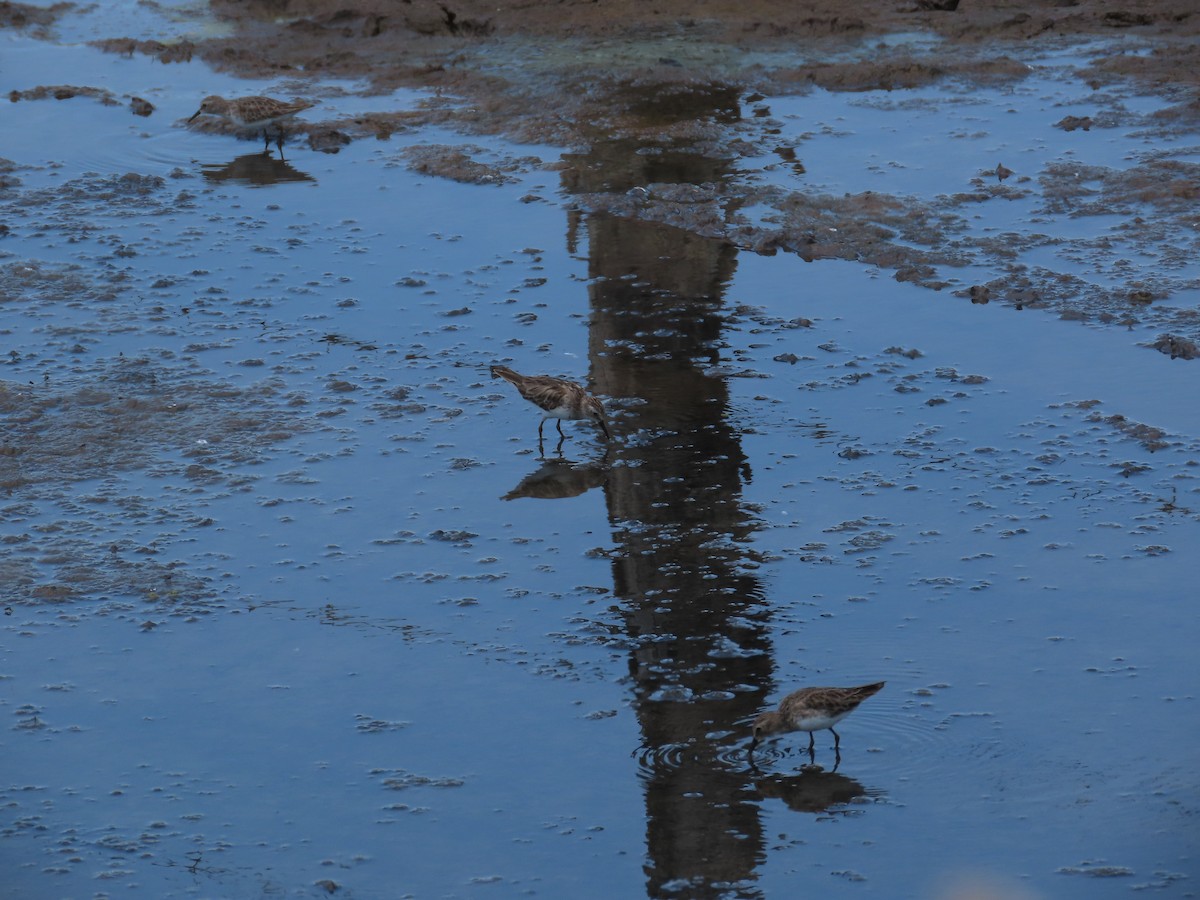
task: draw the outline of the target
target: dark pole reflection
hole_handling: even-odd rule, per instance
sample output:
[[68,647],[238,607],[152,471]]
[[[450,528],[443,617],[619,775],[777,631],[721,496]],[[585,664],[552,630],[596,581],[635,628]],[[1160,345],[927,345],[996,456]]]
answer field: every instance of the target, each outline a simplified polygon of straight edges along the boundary
[[[737,431],[730,422],[727,384],[706,369],[717,362],[727,318],[723,294],[736,266],[736,250],[727,244],[664,225],[592,211],[584,214],[591,276],[591,387],[624,409],[613,421],[615,438],[605,490],[617,551],[613,564],[615,590],[634,649],[630,663],[644,745],[641,751],[647,814],[648,896],[728,896],[734,884],[742,896],[757,896],[752,880],[765,851],[754,781],[743,756],[745,722],[757,712],[773,681],[762,589],[755,575],[750,540],[756,524],[741,502],[742,485],[752,477]],[[571,191],[623,193],[650,182],[713,183],[725,178],[727,163],[671,146],[646,153],[641,144],[611,140],[567,160],[574,165],[565,175]]]

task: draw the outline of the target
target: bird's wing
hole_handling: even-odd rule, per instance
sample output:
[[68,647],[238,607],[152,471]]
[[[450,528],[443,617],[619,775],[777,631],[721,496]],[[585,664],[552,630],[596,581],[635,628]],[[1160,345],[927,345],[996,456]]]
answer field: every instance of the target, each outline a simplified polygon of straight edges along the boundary
[[539,377],[535,376],[527,379],[523,384],[519,385],[519,390],[524,397],[546,411],[550,411],[562,406],[572,393],[572,389],[577,390],[574,385],[547,377]]

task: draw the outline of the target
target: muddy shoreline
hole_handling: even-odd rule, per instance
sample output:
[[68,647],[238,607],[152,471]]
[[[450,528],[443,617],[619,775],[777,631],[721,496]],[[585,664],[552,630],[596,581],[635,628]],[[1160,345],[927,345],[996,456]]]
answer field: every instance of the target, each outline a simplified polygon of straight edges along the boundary
[[[602,146],[608,156],[626,153],[618,183],[592,184],[568,163],[552,162],[580,209],[670,224],[754,252],[855,260],[885,268],[896,278],[939,290],[952,286],[973,303],[1002,302],[1020,309],[1047,307],[1068,318],[1127,327],[1149,325],[1156,333],[1143,343],[1174,359],[1193,359],[1200,351],[1200,316],[1165,303],[1174,293],[1200,287],[1187,273],[1102,287],[1030,270],[1014,257],[1058,237],[1009,235],[1005,241],[967,237],[964,224],[980,208],[1037,195],[1049,210],[1074,217],[1127,215],[1121,238],[1133,253],[1194,257],[1199,243],[1191,212],[1200,197],[1200,164],[1170,160],[1144,162],[1127,170],[1071,166],[1012,173],[1003,160],[981,159],[978,176],[966,191],[950,185],[936,200],[872,193],[838,196],[729,183],[701,184],[687,165],[659,182],[637,153],[688,154],[725,161],[773,154],[803,170],[803,147],[781,138],[766,97],[817,91],[896,93],[944,83],[985,87],[1014,85],[1029,77],[1037,54],[1073,46],[1088,63],[1073,72],[1090,87],[1102,112],[1086,116],[1065,114],[1055,127],[1096,140],[1133,120],[1117,87],[1160,95],[1170,104],[1142,124],[1147,131],[1175,141],[1200,129],[1200,13],[1186,0],[975,4],[943,0],[859,3],[851,16],[839,2],[663,3],[394,3],[267,2],[211,4],[220,27],[212,38],[177,41],[108,36],[93,43],[111,53],[150,55],[166,64],[200,58],[214,69],[250,79],[295,77],[296,93],[313,92],[326,102],[295,128],[312,149],[334,154],[352,140],[387,138],[433,125],[583,151]],[[480,184],[504,183],[506,166],[483,163],[464,145],[431,144],[407,153],[408,164],[422,172]],[[339,116],[337,91],[313,87],[312,80],[358,79],[381,98],[402,87],[433,92],[418,108]],[[7,23],[47,29],[69,5],[40,10],[5,4]],[[954,286],[953,269],[981,261],[999,272],[987,283]],[[101,102],[118,103],[98,88],[55,86],[10,97],[13,101],[101,92]],[[748,222],[738,210],[761,204],[776,210],[770,223]],[[191,127],[228,132],[229,123],[203,118]],[[127,98],[135,114],[147,115],[143,100]]]
[[[580,148],[623,141],[721,159],[773,153],[785,159],[803,150],[777,138],[769,107],[754,108],[755,96],[812,92],[902,91],[945,82],[991,86],[1018,83],[1032,72],[1028,60],[1045,49],[1088,42],[1088,66],[1078,72],[1110,113],[1092,118],[1064,116],[1057,127],[1099,135],[1128,119],[1118,99],[1106,100],[1106,87],[1125,82],[1166,97],[1172,105],[1149,125],[1172,137],[1195,131],[1200,120],[1200,15],[1187,0],[981,4],[934,0],[858,4],[850,16],[841,3],[657,3],[387,4],[313,1],[213,5],[232,33],[198,43],[190,50],[218,69],[249,78],[284,75],[364,78],[381,94],[403,86],[431,89],[437,98],[417,110],[332,118],[308,127],[311,147],[334,152],[347,142],[440,123],[468,133],[500,133],[517,140]],[[1187,211],[1200,197],[1200,165],[1176,163],[1089,172],[1081,192],[1078,171],[1023,172],[1010,181],[991,176],[992,160],[984,161],[971,191],[951,191],[934,203],[870,194],[836,197],[723,185],[654,184],[635,161],[621,189],[591,190],[567,165],[561,175],[584,209],[664,222],[756,252],[793,252],[806,259],[851,258],[891,270],[896,278],[940,290],[948,286],[947,270],[967,262],[962,247],[1004,269],[1017,246],[995,247],[963,238],[961,223],[976,207],[1021,195],[1036,177],[1048,202],[1079,216],[1145,212],[1131,221],[1124,240],[1152,254],[1163,240],[1197,242]],[[1021,270],[959,292],[976,302],[1005,302],[1019,308],[1051,307],[1063,316],[1130,327],[1154,318],[1155,347],[1172,358],[1195,358],[1200,322],[1186,311],[1161,313],[1149,304],[1196,285],[1185,281],[1083,291],[1074,283]],[[457,146],[428,151],[412,164],[454,179],[490,181],[504,177],[474,162]],[[735,210],[762,202],[779,210],[772,227],[740,220]],[[180,53],[176,45],[143,49],[169,61]]]
[[[1118,3],[1082,0],[980,4],[943,0],[861,2],[850,16],[838,0],[818,0],[800,5],[764,0],[746,3],[538,2],[504,4],[415,0],[402,4],[365,0],[351,4],[328,0],[263,0],[239,3],[212,2],[214,37],[158,41],[111,34],[91,43],[112,53],[149,55],[167,64],[199,58],[215,69],[246,78],[360,78],[381,94],[402,86],[449,92],[468,103],[435,104],[399,119],[369,116],[332,121],[352,134],[382,136],[408,124],[447,121],[461,127],[571,145],[591,143],[598,131],[610,137],[671,129],[701,110],[659,103],[646,110],[644,87],[653,86],[665,96],[708,86],[786,93],[820,88],[832,91],[902,90],[951,79],[986,85],[1018,80],[1029,74],[1024,58],[1040,47],[1098,39],[1087,51],[1091,63],[1078,74],[1094,89],[1130,78],[1178,103],[1169,116],[1194,125],[1200,118],[1200,12],[1187,0],[1134,0]],[[74,7],[65,3],[46,8],[8,3],[0,5],[0,25],[44,32]]]
[[[952,78],[987,85],[1024,78],[1029,67],[1018,58],[1039,47],[1094,38],[1109,42],[1089,49],[1090,65],[1080,75],[1096,90],[1118,79],[1133,79],[1178,101],[1177,115],[1194,123],[1200,116],[1200,45],[1200,13],[1186,0],[1146,0],[1129,3],[1082,2],[959,4],[951,0],[858,3],[850,16],[839,2],[663,3],[457,3],[453,5],[417,0],[404,4],[310,0],[303,2],[213,3],[213,10],[226,33],[202,40],[147,41],[112,35],[94,43],[111,52],[148,54],[166,63],[198,57],[216,69],[247,78],[310,76],[366,79],[379,94],[404,86],[449,92],[468,101],[443,110],[432,104],[426,121],[449,121],[458,126],[575,146],[592,141],[599,130],[608,135],[631,135],[680,123],[649,119],[634,98],[653,85],[667,94],[710,84],[782,94],[819,88],[834,91],[903,90]],[[382,136],[406,124],[424,124],[418,115],[398,120],[368,116],[338,123],[349,132]],[[688,109],[675,109],[676,119],[685,120]]]

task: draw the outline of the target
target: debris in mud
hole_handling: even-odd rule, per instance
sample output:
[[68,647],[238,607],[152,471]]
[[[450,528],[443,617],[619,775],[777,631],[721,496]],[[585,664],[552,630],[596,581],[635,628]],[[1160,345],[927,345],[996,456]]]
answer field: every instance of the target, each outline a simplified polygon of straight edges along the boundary
[[333,154],[337,153],[351,142],[350,136],[331,127],[308,128],[308,146],[315,151]]
[[382,780],[382,786],[390,790],[403,790],[413,787],[437,787],[441,788],[460,787],[466,783],[465,779],[456,777],[445,776],[433,777],[420,775],[401,769],[376,769],[368,773],[372,776],[391,774]]
[[1025,288],[1010,291],[1007,297],[1008,302],[1018,311],[1028,308],[1038,308],[1044,305],[1039,294],[1036,290]]
[[1084,861],[1078,866],[1068,866],[1060,867],[1057,871],[1062,874],[1080,874],[1095,877],[1126,877],[1135,874],[1129,867],[1099,864],[1089,861]]
[[9,100],[13,102],[41,100],[47,99],[64,100],[82,96],[96,99],[104,105],[113,106],[120,104],[113,93],[107,89],[88,86],[62,85],[43,85],[22,91],[13,89],[9,93]]
[[899,266],[893,277],[898,282],[928,283],[936,277],[937,269],[931,265],[921,265],[908,264]]
[[743,201],[772,206],[776,210],[765,227],[732,222],[726,211],[731,199],[727,185],[654,183],[634,195],[627,192],[577,192],[574,199],[588,210],[656,222],[708,237],[721,238],[738,247],[769,256],[782,249],[810,262],[822,259],[848,259],[896,270],[896,279],[939,289],[949,284],[938,277],[937,264],[966,264],[968,257],[945,246],[945,230],[958,222],[957,216],[874,191],[839,196],[786,190],[772,187],[754,189]]
[[1055,124],[1056,127],[1068,132],[1080,129],[1085,131],[1089,131],[1094,123],[1090,116],[1078,117],[1072,115],[1068,115]]
[[846,543],[850,546],[843,550],[843,554],[856,554],[880,549],[884,544],[896,538],[896,535],[877,530],[871,530],[852,536]]
[[404,729],[412,723],[407,721],[387,720],[361,714],[356,714],[355,719],[356,723],[355,727],[360,733],[371,734],[376,734]]
[[[1119,414],[1114,414],[1106,416],[1098,412],[1088,416],[1088,421],[1105,423],[1111,426],[1116,430],[1142,444],[1150,453],[1165,448],[1171,445],[1166,439],[1167,433],[1159,428],[1132,421]],[[1072,404],[1086,410],[1095,404],[1095,401],[1083,401]]]
[[[137,216],[191,205],[183,196],[167,197],[161,190],[167,183],[161,176],[132,173],[121,175],[104,175],[89,173],[57,185],[7,196],[0,213],[27,221],[31,228],[66,235],[82,236],[92,232],[94,225],[84,213],[86,205],[104,201],[106,214],[116,217]],[[62,278],[62,270],[54,270],[36,261],[15,263],[0,267],[0,285],[10,286],[31,280],[41,288]]]
[[1176,335],[1163,334],[1154,342],[1150,346],[1162,353],[1169,355],[1171,359],[1178,359],[1191,360],[1200,356],[1200,347],[1193,341]]
[[[140,556],[126,556],[95,545],[86,534],[67,523],[59,523],[16,544],[10,541],[0,565],[0,574],[14,606],[36,606],[74,601],[106,601],[105,613],[127,612],[140,623],[145,612],[145,604],[152,603],[163,615],[192,616],[210,612],[217,593],[206,579],[185,573],[172,564],[166,564]],[[47,566],[54,580],[47,580]]]
[[764,255],[772,255],[777,247],[788,250],[807,243],[807,238],[801,237],[793,244],[790,237],[776,232],[763,236],[750,227],[732,230],[725,209],[729,201],[728,195],[721,186],[713,183],[694,184],[655,183],[629,192],[588,192],[575,194],[574,200],[585,209],[657,223],[708,237],[725,239]]
[[29,4],[14,2],[0,2],[0,27],[9,27],[22,28],[32,26],[47,26],[52,24],[67,11],[74,8],[76,4],[72,2],[59,2],[47,7],[40,7]]
[[1192,216],[1200,196],[1200,164],[1172,159],[1149,159],[1125,170],[1069,163],[1049,164],[1040,177],[1048,211],[1073,216],[1106,215],[1121,211],[1138,217],[1131,223],[1150,234],[1177,215]]
[[91,45],[104,52],[114,53],[131,57],[135,52],[153,57],[162,63],[191,62],[197,46],[187,40],[169,43],[153,40],[138,40],[131,38],[109,38],[91,42]]
[[1125,10],[1105,11],[1102,20],[1103,24],[1110,27],[1118,28],[1143,27],[1152,24],[1154,20],[1152,16],[1142,13],[1133,13]]
[[[237,391],[154,368],[144,360],[119,360],[110,365],[100,364],[75,386],[55,388],[0,381],[0,412],[6,417],[6,444],[13,452],[0,457],[0,479],[10,486],[18,484],[57,492],[73,481],[145,466],[164,447],[182,448],[185,456],[202,456],[207,462],[238,455],[238,445],[268,443],[289,437],[299,423],[284,426],[285,413],[272,413],[264,403],[276,392],[269,386]],[[184,475],[188,464],[180,460],[173,468]]]
[[452,543],[468,543],[479,535],[476,533],[461,529],[437,529],[429,534],[430,539]]
[[964,76],[988,83],[1004,83],[1023,79],[1031,73],[1029,66],[1004,56],[983,60],[959,60],[943,58],[933,61],[899,55],[890,59],[828,63],[822,62],[792,69],[782,69],[774,74],[784,84],[817,86],[827,90],[863,92],[878,90],[891,91],[918,88],[941,80]]
[[[16,187],[21,184],[21,179],[17,177],[13,174],[18,168],[17,164],[6,158],[0,156],[0,190]],[[0,236],[6,236],[10,230],[5,225],[3,233]]]
[[[480,162],[470,156],[468,152],[481,153],[480,148],[468,146],[464,147],[430,144],[408,147],[401,154],[409,160],[409,168],[413,171],[466,183],[499,185],[516,181],[514,177],[505,173],[501,168]],[[516,166],[510,166],[509,171],[515,170]]]
[[142,98],[138,97],[132,97],[130,104],[131,111],[137,116],[147,117],[151,115],[155,109],[154,105]]
[[[161,367],[144,358],[93,359],[76,356],[39,382],[0,380],[0,416],[7,422],[0,460],[0,486],[27,499],[26,507],[7,509],[6,520],[13,528],[29,530],[7,543],[0,569],[0,579],[21,602],[36,604],[70,599],[105,600],[105,611],[121,611],[130,603],[154,603],[172,615],[197,615],[210,611],[217,593],[209,578],[151,558],[159,552],[155,543],[96,541],[106,521],[130,530],[151,522],[185,529],[207,527],[213,520],[196,514],[192,500],[172,506],[171,494],[142,496],[126,474],[151,470],[160,483],[224,490],[243,477],[235,467],[303,427],[296,414],[272,409],[276,386],[264,385],[239,390],[197,377],[185,367]],[[21,262],[0,268],[0,297],[12,290],[27,303],[43,308],[79,304],[101,311],[120,294],[118,284],[92,283],[71,269]],[[36,529],[21,525],[54,509],[75,510],[86,506],[86,515],[45,522]],[[71,352],[75,331],[49,341],[45,350]]]
[[1171,548],[1164,545],[1152,544],[1153,545],[1138,546],[1135,549],[1151,557],[1163,556],[1172,552]]

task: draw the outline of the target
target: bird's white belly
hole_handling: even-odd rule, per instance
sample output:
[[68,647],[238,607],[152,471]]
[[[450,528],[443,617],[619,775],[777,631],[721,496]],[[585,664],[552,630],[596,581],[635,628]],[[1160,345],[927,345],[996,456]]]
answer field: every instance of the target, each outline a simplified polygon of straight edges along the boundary
[[812,732],[831,728],[848,715],[849,711],[832,715],[824,714],[811,714],[793,717],[791,721],[793,726],[797,730]]
[[240,117],[230,116],[230,120],[237,126],[242,129],[261,129],[288,117],[286,115],[250,121],[245,120]]

